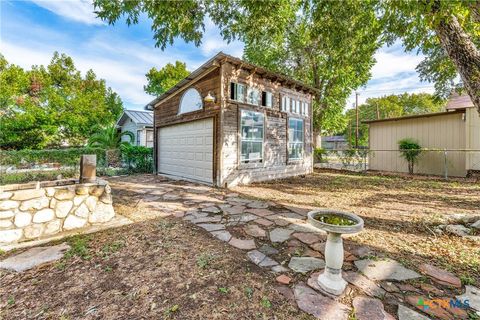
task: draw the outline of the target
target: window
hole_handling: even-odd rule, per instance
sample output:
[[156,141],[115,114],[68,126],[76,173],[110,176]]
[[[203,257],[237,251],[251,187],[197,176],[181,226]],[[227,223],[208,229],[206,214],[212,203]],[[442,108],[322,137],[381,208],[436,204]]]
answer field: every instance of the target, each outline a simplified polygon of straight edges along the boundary
[[141,138],[142,130],[137,130],[136,141],[136,145],[139,146],[141,145]]
[[146,147],[153,147],[153,130],[147,130],[146,133]]
[[231,82],[230,98],[233,100],[235,100],[241,102],[245,102],[245,85]]
[[180,102],[179,114],[191,112],[199,110],[203,108],[203,104],[201,95],[200,94],[196,89],[192,88],[191,88],[187,90],[186,90],[181,99]]
[[262,94],[262,106],[267,106],[265,107],[271,108],[273,105],[273,99],[272,94],[271,92],[267,92],[263,91]]
[[261,162],[263,158],[263,150],[264,128],[264,117],[263,113],[256,112],[243,110],[241,112],[241,163],[257,162]]
[[289,112],[290,110],[290,98],[286,96],[283,96],[282,99],[282,111]]
[[258,89],[252,88],[249,87],[247,90],[247,103],[255,105],[259,105],[260,99],[260,92]]
[[304,148],[304,123],[302,119],[293,118],[289,118],[288,138],[288,142],[289,160],[298,160],[303,158]]

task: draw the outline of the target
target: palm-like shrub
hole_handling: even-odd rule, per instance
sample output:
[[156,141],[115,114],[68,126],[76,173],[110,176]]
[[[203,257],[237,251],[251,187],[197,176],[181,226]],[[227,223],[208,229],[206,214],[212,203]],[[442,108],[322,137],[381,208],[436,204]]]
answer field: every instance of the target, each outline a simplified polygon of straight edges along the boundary
[[[91,135],[88,141],[88,146],[93,147],[99,147],[105,149],[106,155],[106,166],[119,166],[121,161],[121,155],[120,150],[121,148],[129,145],[134,142],[134,135],[131,131],[119,132],[118,130],[114,125],[110,125],[106,127],[98,127],[95,133]],[[130,141],[122,141],[122,136],[128,136]]]
[[414,170],[414,166],[418,161],[419,157],[422,152],[420,144],[415,140],[411,138],[405,138],[398,141],[399,148],[400,152],[400,155],[407,161],[408,165],[408,169],[410,174],[413,174]]

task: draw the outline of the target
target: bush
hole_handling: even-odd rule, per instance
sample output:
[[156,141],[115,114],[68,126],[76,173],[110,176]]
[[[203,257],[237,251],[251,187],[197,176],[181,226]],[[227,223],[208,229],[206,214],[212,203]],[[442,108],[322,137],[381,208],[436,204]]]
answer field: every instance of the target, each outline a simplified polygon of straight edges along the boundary
[[56,180],[59,175],[64,179],[78,177],[78,174],[77,170],[70,169],[62,170],[38,171],[19,172],[11,173],[0,173],[0,185],[10,184],[14,184],[30,182],[35,181],[47,181]]
[[123,162],[127,164],[129,170],[133,172],[152,173],[153,171],[153,148],[151,148],[140,146],[126,145],[122,145],[121,148]]
[[79,164],[80,156],[84,154],[97,154],[97,166],[101,166],[105,164],[105,150],[100,148],[93,148],[85,147],[83,148],[50,149],[40,150],[18,150],[0,151],[0,165],[5,166],[14,166],[18,168],[26,167],[30,167],[37,165],[52,163],[56,163],[60,166],[78,166]]
[[314,151],[314,161],[317,162],[322,163],[326,163],[328,162],[327,157],[327,150],[326,150],[322,148],[315,148]]
[[415,140],[411,138],[406,138],[399,140],[398,143],[400,151],[400,155],[407,161],[408,165],[408,169],[410,174],[414,174],[414,164],[418,162],[418,159],[422,151],[421,148],[420,144]]

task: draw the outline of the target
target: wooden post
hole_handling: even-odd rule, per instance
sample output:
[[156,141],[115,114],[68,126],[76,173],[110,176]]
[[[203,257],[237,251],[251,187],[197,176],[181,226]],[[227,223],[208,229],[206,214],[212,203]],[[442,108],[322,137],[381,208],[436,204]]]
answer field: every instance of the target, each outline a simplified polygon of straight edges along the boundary
[[80,183],[91,183],[96,181],[96,156],[95,154],[93,155],[82,155],[80,161]]

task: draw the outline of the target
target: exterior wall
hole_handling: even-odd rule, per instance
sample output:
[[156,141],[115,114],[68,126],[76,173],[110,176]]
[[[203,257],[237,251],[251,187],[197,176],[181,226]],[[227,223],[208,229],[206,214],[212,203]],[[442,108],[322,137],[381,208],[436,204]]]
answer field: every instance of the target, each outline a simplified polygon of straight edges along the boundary
[[[136,123],[131,120],[132,119],[127,119],[123,125],[121,127],[121,131],[122,133],[128,131],[132,132],[134,135],[134,139],[133,144],[136,145],[137,137],[137,128],[138,130]],[[123,136],[122,139],[122,141],[130,141],[130,138],[127,136]]]
[[465,116],[466,132],[466,149],[477,150],[477,151],[468,152],[466,162],[466,170],[480,170],[480,116],[475,108],[467,108]]
[[[230,186],[258,181],[268,180],[310,173],[313,169],[311,118],[295,114],[294,118],[303,118],[305,130],[304,134],[305,138],[304,144],[305,156],[303,160],[288,161],[288,113],[280,111],[281,94],[285,94],[309,102],[310,107],[309,114],[311,114],[311,96],[282,86],[280,83],[276,83],[258,76],[236,68],[227,62],[222,68],[222,92],[223,101],[221,122],[222,138],[220,150],[221,156],[220,174],[217,185],[224,186]],[[264,127],[264,154],[262,163],[241,164],[240,159],[240,113],[242,109],[264,113],[265,118]],[[273,92],[272,108],[262,107],[230,100],[230,82],[236,82],[256,87],[261,90]]]
[[98,180],[97,183],[90,183],[51,187],[43,187],[35,189],[13,190],[7,186],[2,187],[4,191],[0,193],[0,247],[26,241],[36,240],[64,234],[72,231],[83,230],[91,226],[105,223],[111,220],[115,215],[112,203],[111,190],[106,181]]
[[[374,170],[400,172],[408,172],[407,162],[400,155],[398,151],[377,151],[380,150],[398,150],[398,140],[405,138],[413,138],[419,141],[420,145],[424,148],[451,149],[466,149],[465,140],[466,136],[465,123],[463,119],[463,113],[453,112],[450,114],[391,121],[374,122],[370,124],[370,148],[372,152],[369,157],[369,169]],[[415,167],[415,172],[423,174],[444,175],[444,152],[425,152],[420,158],[419,162]],[[466,169],[465,165],[466,161],[465,152],[448,152],[447,160],[448,176],[466,176]]]

